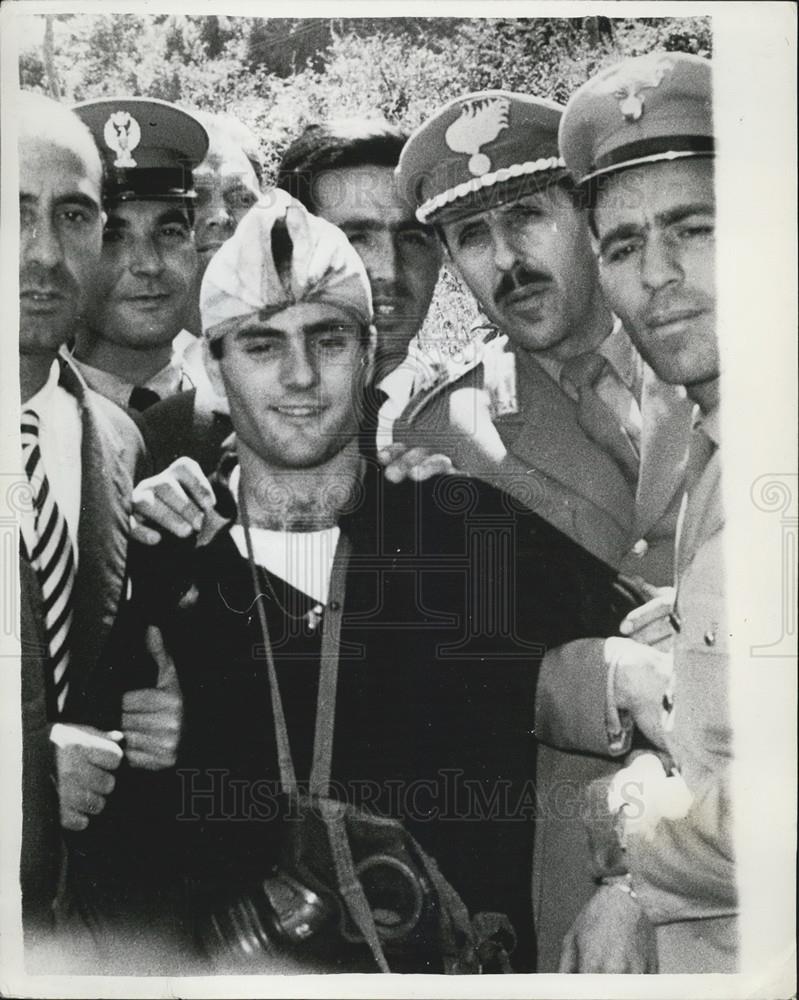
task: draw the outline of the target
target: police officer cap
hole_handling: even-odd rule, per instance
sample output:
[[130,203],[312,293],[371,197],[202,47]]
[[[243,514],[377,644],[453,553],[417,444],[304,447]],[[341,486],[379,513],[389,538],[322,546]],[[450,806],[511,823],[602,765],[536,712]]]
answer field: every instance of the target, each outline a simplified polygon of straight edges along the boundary
[[508,91],[492,90],[468,94],[445,105],[411,135],[402,151],[396,172],[400,188],[417,208],[416,216],[423,224],[446,214],[468,214],[518,195],[523,183],[565,168],[558,151],[557,134],[563,108],[554,102]]
[[560,127],[560,148],[568,169],[578,184],[594,188],[600,177],[643,164],[692,157],[705,157],[714,155],[711,65],[708,60],[690,54],[657,52],[623,61],[599,73],[577,90],[568,103]]
[[194,198],[192,169],[204,160],[208,147],[208,135],[202,124],[191,114],[167,102],[146,98],[106,98],[78,103],[73,109],[91,131],[106,166],[104,192],[106,199],[116,201],[141,200],[165,200]]

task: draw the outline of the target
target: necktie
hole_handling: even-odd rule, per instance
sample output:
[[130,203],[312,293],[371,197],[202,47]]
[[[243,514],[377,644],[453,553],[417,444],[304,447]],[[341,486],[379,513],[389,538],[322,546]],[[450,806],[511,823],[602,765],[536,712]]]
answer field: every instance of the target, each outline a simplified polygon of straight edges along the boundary
[[135,386],[132,390],[129,399],[129,408],[142,412],[161,400],[158,393],[145,387]]
[[627,480],[634,486],[637,482],[639,467],[639,456],[630,434],[626,429],[623,421],[600,396],[597,390],[598,383],[603,379],[619,379],[605,358],[597,353],[590,352],[565,361],[559,378],[563,387],[571,386],[578,398],[578,420],[586,435],[598,444],[617,464]]
[[21,432],[23,464],[32,489],[35,518],[36,541],[33,550],[26,554],[37,575],[41,589],[47,639],[56,701],[59,713],[63,710],[69,684],[69,644],[72,621],[72,598],[75,576],[75,559],[66,521],[56,502],[44,469],[39,443],[39,417],[33,410],[27,409],[22,412]]

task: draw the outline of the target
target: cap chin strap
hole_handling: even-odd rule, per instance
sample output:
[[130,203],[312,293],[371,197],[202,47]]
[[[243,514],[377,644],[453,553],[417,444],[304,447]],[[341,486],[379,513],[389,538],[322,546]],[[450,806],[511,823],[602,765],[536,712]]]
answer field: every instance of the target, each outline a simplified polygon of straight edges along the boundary
[[416,216],[420,222],[425,223],[435,214],[458,200],[465,198],[481,190],[524,176],[564,168],[565,164],[562,158],[553,156],[513,165],[469,180],[453,187],[427,200],[417,209]]
[[694,157],[707,157],[715,155],[715,142],[712,136],[680,135],[673,135],[652,139],[641,140],[621,146],[602,156],[598,157],[584,178],[580,181],[581,185],[595,178],[618,170],[654,162],[666,161]]

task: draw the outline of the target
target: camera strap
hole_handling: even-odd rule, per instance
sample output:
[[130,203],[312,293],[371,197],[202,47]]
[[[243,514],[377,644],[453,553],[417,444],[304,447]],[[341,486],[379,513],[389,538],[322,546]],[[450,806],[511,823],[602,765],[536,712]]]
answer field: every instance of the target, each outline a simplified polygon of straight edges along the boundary
[[[349,538],[341,531],[334,556],[327,603],[322,616],[322,638],[312,763],[309,793],[315,796],[329,796],[332,759],[341,628],[346,590],[346,577],[351,549]],[[286,794],[297,794],[298,788],[267,623],[252,542],[249,515],[241,488],[238,503],[264,648],[273,710],[281,785]]]
[[[372,912],[355,868],[344,818],[345,806],[329,798],[341,629],[346,587],[346,576],[351,549],[348,537],[342,532],[339,537],[332,568],[328,600],[322,619],[322,641],[310,789],[328,835],[338,889],[353,920],[369,948],[381,972],[390,972],[380,941]],[[298,796],[298,788],[267,623],[252,542],[249,515],[241,488],[238,501],[266,660],[273,710],[281,785],[286,794]]]

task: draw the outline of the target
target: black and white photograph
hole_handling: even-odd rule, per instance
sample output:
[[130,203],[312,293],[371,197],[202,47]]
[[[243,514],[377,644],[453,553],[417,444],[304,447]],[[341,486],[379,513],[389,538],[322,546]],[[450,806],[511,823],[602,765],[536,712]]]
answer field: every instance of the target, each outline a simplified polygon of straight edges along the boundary
[[85,4],[12,0],[2,6],[2,482],[0,993],[10,996],[795,997],[797,469],[796,318],[796,7],[787,3],[507,3]]

